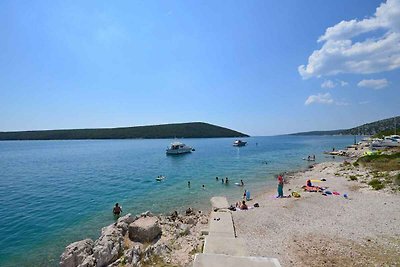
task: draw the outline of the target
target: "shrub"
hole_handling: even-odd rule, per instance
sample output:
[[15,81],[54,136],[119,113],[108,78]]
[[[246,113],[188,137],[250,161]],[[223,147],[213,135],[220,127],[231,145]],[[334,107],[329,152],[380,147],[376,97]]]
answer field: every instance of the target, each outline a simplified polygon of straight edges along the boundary
[[350,175],[349,177],[351,181],[355,181],[359,179],[354,175]]
[[381,190],[380,189],[384,188],[384,184],[382,184],[382,182],[378,179],[373,179],[367,184],[370,185],[373,189],[377,190]]

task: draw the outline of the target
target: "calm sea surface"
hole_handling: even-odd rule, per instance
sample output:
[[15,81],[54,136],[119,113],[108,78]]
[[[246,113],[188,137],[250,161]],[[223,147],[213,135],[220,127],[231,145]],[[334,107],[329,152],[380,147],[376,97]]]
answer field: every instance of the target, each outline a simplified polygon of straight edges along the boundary
[[[274,175],[283,171],[305,168],[308,163],[301,159],[315,153],[318,162],[332,160],[325,157],[322,152],[334,148],[340,149],[354,142],[352,136],[322,136],[318,137],[278,136],[276,137],[255,137],[247,138],[248,143],[246,147],[237,148],[232,146],[234,139],[230,138],[208,139],[186,139],[182,141],[196,149],[194,153],[177,156],[166,156],[165,149],[172,140],[94,140],[64,141],[15,141],[0,142],[0,266],[57,266],[60,254],[69,243],[89,237],[95,239],[99,236],[101,227],[113,223],[112,208],[117,201],[122,205],[124,213],[136,214],[149,210],[155,213],[166,213],[191,207],[209,210],[209,198],[214,195],[225,195],[231,201],[238,200],[244,189],[233,184],[243,179],[248,190],[253,194],[275,185]],[[224,185],[215,181],[216,176],[229,177],[230,185]],[[163,182],[156,182],[155,178],[159,175],[167,176]],[[191,189],[187,185],[187,181],[191,181]],[[204,183],[206,190],[200,188]]]

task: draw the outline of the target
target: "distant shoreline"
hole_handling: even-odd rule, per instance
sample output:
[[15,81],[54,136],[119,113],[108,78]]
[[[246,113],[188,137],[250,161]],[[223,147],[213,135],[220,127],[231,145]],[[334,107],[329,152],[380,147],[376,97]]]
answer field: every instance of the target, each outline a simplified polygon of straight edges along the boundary
[[83,129],[51,130],[27,131],[5,132],[0,132],[0,141],[35,140],[101,140],[124,139],[163,139],[186,138],[218,138],[241,137],[249,137],[249,135],[233,130],[219,126],[201,122],[193,122],[189,123],[182,123],[144,126],[109,128]]

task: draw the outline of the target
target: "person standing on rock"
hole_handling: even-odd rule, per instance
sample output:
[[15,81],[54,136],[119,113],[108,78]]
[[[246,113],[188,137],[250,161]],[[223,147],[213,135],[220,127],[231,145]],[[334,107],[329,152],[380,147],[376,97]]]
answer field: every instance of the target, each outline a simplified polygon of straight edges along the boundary
[[114,208],[113,209],[113,213],[115,216],[119,216],[122,211],[122,209],[119,205],[119,203],[116,203]]
[[278,196],[276,197],[281,198],[285,197],[283,195],[283,190],[284,180],[282,175],[278,175]]

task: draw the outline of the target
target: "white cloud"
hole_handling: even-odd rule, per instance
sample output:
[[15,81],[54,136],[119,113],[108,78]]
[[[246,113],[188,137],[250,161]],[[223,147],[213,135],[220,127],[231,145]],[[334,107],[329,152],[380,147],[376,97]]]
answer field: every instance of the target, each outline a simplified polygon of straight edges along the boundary
[[360,101],[359,104],[362,105],[368,104],[371,102],[369,101]]
[[328,93],[326,93],[324,94],[310,95],[307,99],[306,98],[305,105],[309,105],[314,103],[325,104],[330,104],[334,103],[334,102],[330,94]]
[[[322,48],[313,52],[308,59],[308,64],[299,66],[298,70],[301,76],[305,79],[312,77],[319,77],[325,75],[335,75],[341,73],[351,73],[364,74],[375,73],[392,70],[400,67],[400,0],[389,0],[385,3],[382,3],[376,10],[374,16],[360,20],[341,21],[340,23],[326,29],[325,33],[317,41],[323,43]],[[370,37],[364,40],[353,43],[352,38],[356,37],[363,33],[372,34],[377,30],[382,30],[384,34],[377,37]]]
[[321,85],[322,88],[332,88],[336,87],[336,85],[333,81],[329,80],[325,80]]
[[334,82],[331,80],[326,80],[321,84],[321,88],[334,88],[339,85],[343,87],[343,86],[347,86],[348,84],[349,83],[344,81],[338,80],[335,82]]
[[370,79],[368,80],[366,79],[361,81],[356,85],[359,87],[363,87],[375,89],[381,89],[387,86],[388,85],[388,81],[385,79]]

